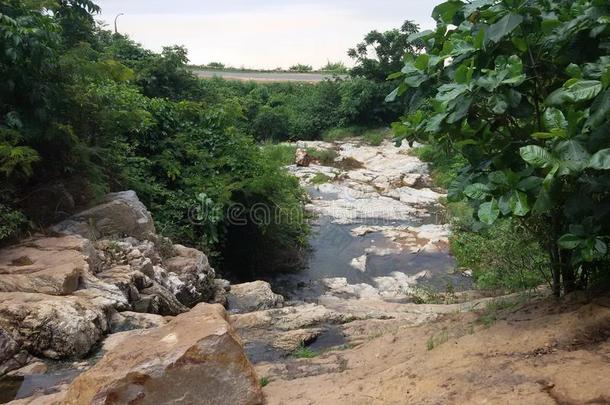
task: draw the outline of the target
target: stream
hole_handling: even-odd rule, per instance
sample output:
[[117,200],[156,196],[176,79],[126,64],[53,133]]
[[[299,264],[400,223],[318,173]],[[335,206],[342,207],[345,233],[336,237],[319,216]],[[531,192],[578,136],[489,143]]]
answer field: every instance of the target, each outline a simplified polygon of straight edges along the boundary
[[[289,170],[298,177],[310,196],[310,202],[306,208],[315,215],[310,242],[310,252],[307,269],[265,277],[276,291],[288,299],[316,303],[320,297],[327,295],[345,298],[373,298],[393,302],[407,301],[409,293],[417,287],[439,292],[467,290],[472,287],[472,279],[456,270],[456,263],[448,248],[448,227],[444,222],[443,208],[439,200],[445,195],[432,187],[427,166],[409,153],[408,145],[398,148],[388,141],[377,147],[348,142],[331,144],[322,142],[299,142],[301,148],[334,149],[337,153],[336,165],[328,166],[313,164],[308,167],[289,166]],[[311,184],[317,173],[321,173],[331,181],[321,184]],[[350,160],[355,169],[342,170],[344,160]]]

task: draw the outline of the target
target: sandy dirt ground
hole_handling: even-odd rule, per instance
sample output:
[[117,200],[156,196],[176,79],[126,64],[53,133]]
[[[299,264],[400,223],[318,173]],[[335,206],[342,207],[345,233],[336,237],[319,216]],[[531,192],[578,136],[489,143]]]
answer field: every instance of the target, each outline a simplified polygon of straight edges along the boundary
[[559,301],[551,297],[541,297],[513,302],[492,310],[490,306],[471,312],[446,314],[427,324],[412,327],[397,320],[358,321],[345,326],[351,344],[342,350],[329,351],[313,359],[295,359],[279,365],[261,364],[257,366],[259,375],[267,377],[270,382],[264,389],[268,403],[281,405],[322,404],[539,404],[610,404],[610,298],[586,299],[574,296]]

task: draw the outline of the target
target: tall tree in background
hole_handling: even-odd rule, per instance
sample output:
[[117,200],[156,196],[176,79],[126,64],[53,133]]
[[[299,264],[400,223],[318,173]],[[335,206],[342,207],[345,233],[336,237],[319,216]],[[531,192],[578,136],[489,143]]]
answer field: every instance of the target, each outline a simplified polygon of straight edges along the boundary
[[356,65],[351,71],[352,76],[362,77],[379,82],[385,81],[388,75],[400,70],[404,63],[404,58],[406,54],[415,55],[421,48],[422,44],[418,41],[413,42],[409,40],[409,36],[419,31],[418,25],[406,20],[400,29],[395,29],[384,32],[380,32],[376,30],[369,32],[361,43],[357,44],[356,47],[348,50],[348,56],[356,61]]

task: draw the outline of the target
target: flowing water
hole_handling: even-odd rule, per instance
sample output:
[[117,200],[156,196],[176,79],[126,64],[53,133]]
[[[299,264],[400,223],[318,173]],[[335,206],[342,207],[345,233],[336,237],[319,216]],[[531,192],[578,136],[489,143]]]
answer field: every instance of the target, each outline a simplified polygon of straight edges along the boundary
[[[471,279],[456,271],[456,262],[448,251],[447,228],[443,223],[442,208],[438,201],[441,195],[425,187],[429,180],[426,166],[408,153],[387,143],[377,148],[352,144],[327,145],[313,142],[314,148],[332,147],[338,149],[340,158],[357,159],[363,167],[345,171],[337,168],[313,165],[304,169],[294,166],[289,169],[300,178],[311,199],[308,209],[318,215],[313,225],[307,269],[293,272],[266,277],[276,291],[289,299],[314,302],[324,294],[360,298],[364,291],[390,301],[406,300],[405,291],[416,286],[437,291],[470,289]],[[317,172],[336,178],[330,184],[314,185],[309,182]],[[394,179],[406,179],[412,183],[410,187]]]

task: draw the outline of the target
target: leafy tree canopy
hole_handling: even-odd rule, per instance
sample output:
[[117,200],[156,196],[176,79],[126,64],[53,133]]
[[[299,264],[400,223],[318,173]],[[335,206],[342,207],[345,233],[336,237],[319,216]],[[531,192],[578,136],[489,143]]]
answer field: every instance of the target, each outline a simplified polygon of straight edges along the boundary
[[433,13],[438,29],[412,35],[408,40],[425,43],[425,53],[408,57],[402,69],[390,77],[401,81],[399,87],[387,97],[389,101],[406,94],[409,111],[394,127],[400,139],[432,143],[458,152],[470,163],[449,189],[449,200],[467,199],[474,207],[480,225],[492,226],[501,216],[515,216],[536,231],[541,242],[547,247],[553,266],[554,292],[559,295],[561,283],[566,292],[587,284],[592,277],[600,277],[609,269],[608,246],[610,242],[610,60],[610,4],[604,0],[549,1],[545,0],[483,0],[472,2],[451,0],[438,5]]
[[416,54],[421,48],[419,41],[413,42],[408,38],[412,34],[418,32],[419,27],[411,21],[405,21],[400,29],[395,29],[384,32],[380,32],[376,30],[369,32],[361,43],[357,44],[356,47],[348,50],[348,56],[354,60],[356,65],[351,71],[352,75],[361,77],[380,82],[386,80],[387,76],[401,69],[406,54]]

